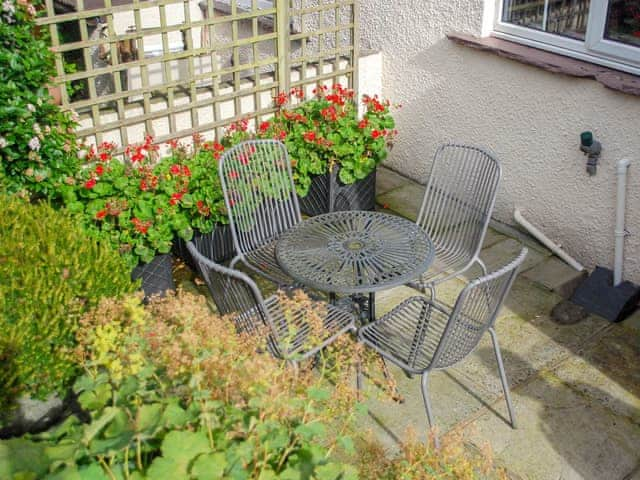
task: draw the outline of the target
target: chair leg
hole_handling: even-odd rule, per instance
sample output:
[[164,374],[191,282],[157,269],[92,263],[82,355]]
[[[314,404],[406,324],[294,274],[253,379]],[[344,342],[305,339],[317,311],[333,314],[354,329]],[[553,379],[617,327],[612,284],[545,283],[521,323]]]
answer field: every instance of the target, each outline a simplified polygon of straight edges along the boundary
[[504,392],[510,418],[512,428],[517,428],[516,425],[515,414],[513,406],[511,399],[510,392],[505,372],[501,354],[496,333],[492,326],[489,330],[492,340],[495,354],[498,365],[501,381]]
[[[429,373],[426,371],[422,374],[421,383],[421,388],[425,407],[428,423],[429,428],[435,428],[432,411],[428,388]],[[437,435],[434,437],[436,449],[439,447],[439,443]]]

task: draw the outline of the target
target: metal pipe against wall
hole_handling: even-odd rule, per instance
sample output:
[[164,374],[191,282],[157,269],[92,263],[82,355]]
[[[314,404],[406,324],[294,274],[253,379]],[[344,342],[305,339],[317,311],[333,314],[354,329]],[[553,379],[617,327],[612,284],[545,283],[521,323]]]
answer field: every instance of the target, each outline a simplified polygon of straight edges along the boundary
[[577,261],[562,249],[561,247],[551,240],[538,229],[524,218],[518,209],[515,209],[514,213],[514,217],[517,223],[519,224],[559,257],[572,267],[578,271],[584,270],[584,267]]
[[621,159],[616,163],[617,190],[616,221],[614,236],[615,234],[614,282],[613,287],[618,286],[622,281],[622,277],[624,261],[624,239],[627,234],[625,227],[626,194],[627,172],[630,162],[628,159]]

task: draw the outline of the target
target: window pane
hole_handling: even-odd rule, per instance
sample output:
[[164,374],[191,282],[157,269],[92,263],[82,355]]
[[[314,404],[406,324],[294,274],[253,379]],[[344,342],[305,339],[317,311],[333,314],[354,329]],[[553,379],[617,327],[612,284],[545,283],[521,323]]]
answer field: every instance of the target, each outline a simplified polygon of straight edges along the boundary
[[640,47],[640,0],[628,0],[624,1],[616,0],[610,0],[607,16],[604,36],[606,39]]
[[505,0],[503,10],[502,21],[509,23],[539,30],[543,30],[543,21],[546,4],[545,0],[530,1],[528,0]]
[[503,21],[560,35],[584,41],[588,17],[590,0],[505,0],[503,11]]

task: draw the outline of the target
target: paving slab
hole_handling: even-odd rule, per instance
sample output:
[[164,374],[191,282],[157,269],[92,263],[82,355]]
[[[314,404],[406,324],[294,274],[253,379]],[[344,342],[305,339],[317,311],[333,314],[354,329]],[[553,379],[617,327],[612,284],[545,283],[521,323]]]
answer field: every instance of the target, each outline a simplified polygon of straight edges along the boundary
[[587,271],[577,271],[555,256],[550,256],[535,266],[523,273],[524,277],[541,285],[552,291],[556,292],[564,298],[570,298],[576,288],[587,276]]
[[613,324],[601,336],[580,355],[573,356],[562,364],[553,373],[566,384],[592,401],[608,408],[614,413],[620,416],[626,417],[633,423],[640,426],[640,367],[638,363],[640,359],[640,331],[617,324]]
[[376,196],[376,202],[384,208],[391,210],[410,220],[415,221],[421,205],[422,199],[424,195],[424,187],[416,183],[410,183],[392,190],[384,194]]
[[408,184],[415,183],[410,179],[399,174],[390,169],[383,167],[379,167],[376,172],[376,195],[381,195],[397,188]]
[[499,232],[493,228],[489,227],[487,230],[483,243],[483,249],[493,246],[493,245],[509,238],[505,235]]
[[497,459],[509,469],[527,479],[546,480],[613,480],[622,479],[634,469],[640,459],[640,428],[600,405],[592,402],[565,384],[557,377],[548,372],[514,392],[513,398],[519,427],[514,430],[501,419],[490,413],[485,414],[465,428],[472,441],[480,443],[489,440]]
[[640,309],[638,309],[638,310],[622,322],[622,324],[632,329],[636,330],[640,330]]
[[[505,265],[516,257],[521,250],[523,245],[520,241],[510,238],[505,239],[483,250],[480,255],[485,264],[490,271]],[[542,262],[543,260],[552,254],[548,251],[540,251],[535,249],[529,248],[527,256],[523,264],[520,269],[520,274],[526,271]]]
[[[560,298],[557,294],[543,289],[523,278],[518,277],[499,315],[495,325],[509,383],[511,386],[521,383],[539,371],[579,351],[585,343],[609,326],[608,322],[596,316],[590,316],[578,324],[570,325],[559,325],[551,320],[549,313]],[[474,352],[455,368],[463,375],[495,394],[501,394],[502,390],[492,345],[489,335],[485,335]]]
[[[405,400],[402,404],[390,400],[388,396],[375,395],[367,401],[369,415],[363,422],[364,429],[370,429],[390,452],[396,450],[399,442],[403,439],[408,428],[414,429],[420,441],[425,441],[427,437],[428,422],[421,392],[421,376],[415,376],[410,379],[399,369],[390,364],[389,368],[397,383],[398,390]],[[429,382],[434,418],[438,431],[446,432],[463,419],[486,407],[490,407],[497,397],[453,371],[436,371],[431,374]]]

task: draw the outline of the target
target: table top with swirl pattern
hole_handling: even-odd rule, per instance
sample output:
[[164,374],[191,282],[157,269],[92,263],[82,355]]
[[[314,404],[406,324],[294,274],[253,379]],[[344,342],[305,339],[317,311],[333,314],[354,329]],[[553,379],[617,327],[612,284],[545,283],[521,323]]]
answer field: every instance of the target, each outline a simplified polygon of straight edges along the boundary
[[304,285],[327,292],[350,294],[372,292],[404,284],[417,278],[429,268],[434,258],[434,246],[427,234],[416,224],[401,217],[380,212],[362,211],[341,211],[316,216],[305,220],[283,233],[276,245],[276,257],[284,271]]

